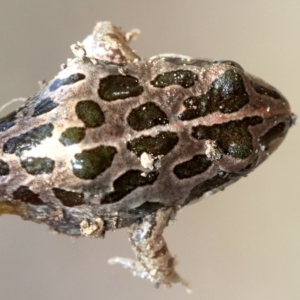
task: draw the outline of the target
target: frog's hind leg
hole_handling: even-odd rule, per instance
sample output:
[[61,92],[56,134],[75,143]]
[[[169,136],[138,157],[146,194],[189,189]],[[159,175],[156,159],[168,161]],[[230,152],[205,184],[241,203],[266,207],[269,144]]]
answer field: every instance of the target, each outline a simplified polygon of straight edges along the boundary
[[177,208],[173,207],[159,209],[143,218],[142,222],[132,224],[129,229],[130,239],[137,261],[129,259],[117,257],[109,260],[110,265],[118,263],[124,267],[130,269],[134,276],[136,276],[147,279],[159,286],[170,287],[175,283],[180,283],[186,287],[187,292],[191,291],[187,282],[179,276],[175,270],[175,260],[172,256],[162,235],[164,229],[168,224],[170,219],[174,218]]

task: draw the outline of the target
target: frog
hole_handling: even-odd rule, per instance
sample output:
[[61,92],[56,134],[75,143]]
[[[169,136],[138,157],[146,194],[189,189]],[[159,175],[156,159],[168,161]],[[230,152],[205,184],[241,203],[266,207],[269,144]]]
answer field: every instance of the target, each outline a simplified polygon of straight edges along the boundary
[[164,229],[175,220],[178,211],[215,193],[246,176],[270,156],[282,142],[296,119],[287,100],[275,87],[245,71],[238,63],[230,60],[214,60],[175,54],[159,54],[146,59],[139,56],[128,44],[141,33],[136,29],[126,32],[109,22],[97,22],[92,33],[82,41],[70,46],[74,56],[61,65],[61,70],[51,81],[43,83],[37,94],[29,98],[17,109],[0,119],[0,215],[13,214],[34,222],[48,225],[55,232],[75,237],[103,238],[106,232],[127,227],[135,259],[116,257],[109,260],[109,264],[120,264],[131,271],[134,275],[148,280],[156,286],[170,287],[176,283],[182,284],[187,291],[191,290],[188,282],[176,272],[176,261],[169,250],[163,235]]

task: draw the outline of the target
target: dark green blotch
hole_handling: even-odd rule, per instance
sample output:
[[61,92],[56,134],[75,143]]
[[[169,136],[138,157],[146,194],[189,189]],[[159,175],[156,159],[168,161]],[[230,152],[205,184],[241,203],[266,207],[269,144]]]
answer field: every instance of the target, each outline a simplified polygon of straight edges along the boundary
[[110,75],[100,80],[100,83],[98,91],[99,96],[104,100],[111,101],[121,99],[125,99],[131,97],[135,97],[141,95],[143,92],[143,87],[139,83],[138,79],[132,76],[128,75],[124,76],[120,75]]
[[6,162],[1,159],[0,160],[0,176],[4,176],[9,175],[9,166]]
[[179,140],[179,139],[176,133],[172,132],[162,132],[155,136],[156,137],[148,136],[142,136],[139,138],[137,138],[128,142],[127,145],[128,150],[133,151],[137,156],[141,156],[141,154],[145,152],[154,156],[162,155],[166,155],[175,147]]
[[79,119],[84,123],[86,127],[91,128],[93,128],[101,126],[105,122],[105,118],[102,110],[98,103],[94,101],[90,100],[84,100],[86,101],[81,101],[77,103],[76,108],[76,113]]
[[155,79],[150,82],[154,87],[163,88],[164,88],[171,85],[179,85],[185,88],[188,88],[194,85],[195,82],[198,78],[197,74],[194,73],[188,70],[177,70],[175,71],[165,72],[165,73],[158,75]]
[[151,202],[147,201],[145,202],[139,206],[133,209],[131,209],[127,212],[135,216],[136,218],[137,219],[144,216],[156,211],[164,206],[162,203],[158,202]]
[[200,198],[207,192],[211,192],[213,193],[217,191],[219,187],[225,185],[225,186],[238,180],[242,176],[236,176],[235,173],[232,177],[231,174],[227,174],[227,176],[226,177],[222,177],[218,175],[214,176],[214,177],[199,184],[194,187],[191,191],[189,195],[186,199],[184,203],[184,206],[188,204],[192,201],[196,200]]
[[250,100],[245,88],[242,77],[234,70],[228,70],[217,79],[213,82],[207,93],[203,95],[190,97],[184,100],[183,104],[187,108],[184,112],[179,115],[179,120],[189,120],[205,116],[209,114],[214,112],[219,111],[223,113],[229,113],[236,112],[247,104]]
[[77,127],[70,127],[72,128],[67,128],[61,135],[59,139],[59,141],[65,146],[69,146],[78,143],[84,138],[85,134],[85,128]]
[[266,95],[276,99],[283,99],[283,97],[281,95],[275,88],[273,89],[270,87],[265,86],[258,82],[259,81],[253,80],[251,82],[253,87],[257,93],[264,95]]
[[15,190],[12,194],[15,200],[19,200],[23,202],[32,204],[33,205],[42,205],[46,204],[39,198],[39,195],[33,192],[26,186],[21,186],[16,190]]
[[142,186],[149,185],[153,184],[156,180],[158,176],[159,172],[149,172],[144,176],[143,172],[139,170],[130,170],[123,174],[113,182],[114,191],[104,196],[101,201],[101,204],[108,204],[117,202],[137,188]]
[[77,74],[72,74],[72,75],[66,78],[61,79],[59,78],[54,81],[50,86],[49,88],[50,92],[52,92],[56,90],[62,86],[64,85],[68,85],[73,84],[84,79],[85,79],[85,75],[80,73],[75,73]]
[[232,121],[226,123],[213,125],[214,126],[205,126],[201,125],[193,127],[192,134],[193,137],[199,140],[202,139],[208,139],[217,141],[217,144],[223,149],[225,154],[228,154],[236,158],[241,159],[245,159],[252,153],[253,149],[252,140],[252,136],[248,129],[249,126],[253,126],[259,124],[263,121],[261,117],[249,117],[242,120]]
[[186,161],[175,166],[173,172],[174,170],[175,175],[180,179],[189,178],[202,173],[208,169],[211,164],[211,163],[210,159],[209,161],[206,155],[197,155],[190,159],[192,160]]
[[4,117],[0,118],[0,132],[2,132],[6,131],[14,126],[16,123],[15,124],[16,116],[17,112],[15,111],[11,113]]
[[73,168],[73,172],[76,177],[83,179],[94,179],[108,168],[109,168],[113,160],[114,156],[117,152],[116,148],[109,146],[100,146],[90,150],[85,150],[80,153],[75,155],[74,159],[71,162]]
[[53,160],[46,157],[28,157],[26,158],[21,160],[21,165],[26,171],[28,173],[32,175],[48,174],[52,174],[55,164]]
[[32,116],[35,117],[39,116],[52,110],[59,105],[57,104],[59,103],[54,103],[56,102],[52,101],[50,97],[46,97],[48,98],[43,99],[34,107],[34,111]]
[[284,135],[289,126],[290,125],[282,122],[273,127],[260,138],[260,142],[268,148],[268,145],[274,140]]
[[139,131],[148,129],[158,125],[164,125],[169,123],[168,119],[165,113],[155,104],[151,102],[142,105],[132,110],[128,116],[127,120],[129,125],[135,130]]
[[21,155],[23,151],[32,149],[32,148],[37,146],[38,145],[45,139],[52,136],[52,132],[54,128],[53,124],[49,123],[44,125],[42,125],[34,128],[25,133],[13,138],[9,139],[3,146],[3,152],[16,155],[19,156]]
[[54,188],[52,189],[54,193],[56,198],[57,198],[61,201],[64,206],[72,207],[85,204],[84,199],[84,194],[82,193],[75,192],[69,191],[62,189],[58,188]]

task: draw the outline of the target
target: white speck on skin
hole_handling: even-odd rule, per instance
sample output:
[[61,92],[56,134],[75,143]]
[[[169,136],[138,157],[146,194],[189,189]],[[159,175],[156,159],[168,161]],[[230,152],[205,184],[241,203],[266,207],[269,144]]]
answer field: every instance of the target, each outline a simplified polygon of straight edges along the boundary
[[161,165],[161,160],[163,156],[164,155],[159,155],[155,157],[152,157],[154,156],[145,152],[143,152],[140,158],[141,162],[141,165],[145,168],[150,170],[157,169],[161,168],[162,164]]
[[147,169],[153,170],[154,168],[154,160],[153,156],[145,152],[143,152],[140,158],[142,166]]
[[260,147],[260,151],[265,151],[265,145],[260,144],[259,147]]
[[222,151],[217,144],[216,141],[212,140],[206,140],[205,143],[205,148],[206,146],[205,153],[205,154],[209,160],[214,161],[212,160],[217,160],[221,159],[222,155]]
[[83,220],[80,224],[80,230],[82,234],[83,235],[89,237],[95,237],[93,238],[99,237],[103,237],[105,232],[104,231],[104,223],[103,219],[99,217],[100,218],[96,218],[89,222],[87,220]]
[[72,44],[70,47],[72,51],[75,56],[75,57],[79,58],[83,58],[86,57],[86,51],[83,45],[81,44],[83,43],[77,42],[77,44]]

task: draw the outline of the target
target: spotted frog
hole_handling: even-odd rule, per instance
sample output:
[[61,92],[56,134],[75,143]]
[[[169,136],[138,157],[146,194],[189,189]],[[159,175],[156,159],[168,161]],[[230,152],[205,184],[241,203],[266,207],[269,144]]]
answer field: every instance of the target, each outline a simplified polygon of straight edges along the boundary
[[129,226],[130,241],[137,260],[119,258],[110,259],[110,263],[119,263],[128,268],[137,276],[148,279],[157,285],[170,286],[174,283],[181,283],[189,289],[187,282],[179,276],[174,267],[175,262],[162,235],[164,229],[182,207],[211,195],[248,174],[264,161],[278,146],[295,120],[287,101],[281,93],[269,84],[249,74],[236,62],[224,60],[195,59],[187,56],[168,54],[155,56],[148,59],[140,58],[127,44],[138,35],[137,29],[126,33],[109,22],[100,22],[83,42],[70,46],[76,57],[67,60],[56,77],[48,83],[43,85],[37,95],[30,98],[18,109],[0,120],[0,214],[16,214],[24,219],[46,224],[57,232],[73,236],[103,237],[105,232]]

